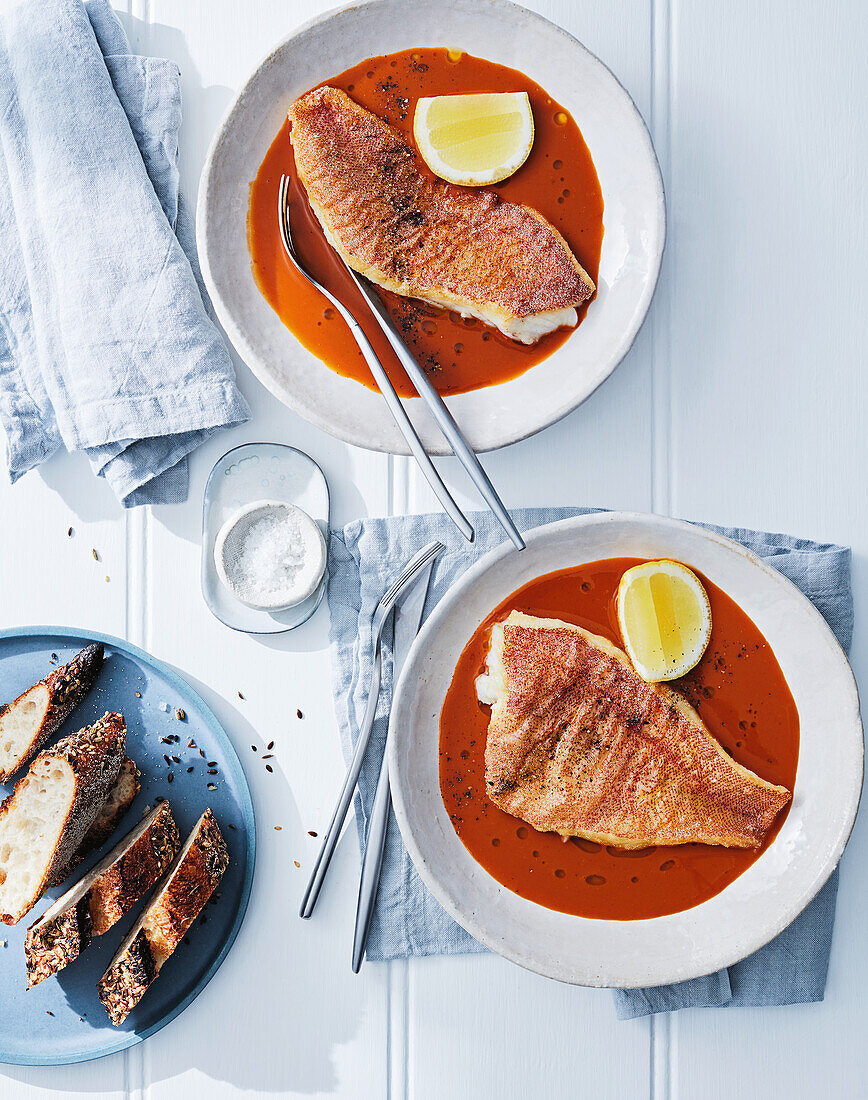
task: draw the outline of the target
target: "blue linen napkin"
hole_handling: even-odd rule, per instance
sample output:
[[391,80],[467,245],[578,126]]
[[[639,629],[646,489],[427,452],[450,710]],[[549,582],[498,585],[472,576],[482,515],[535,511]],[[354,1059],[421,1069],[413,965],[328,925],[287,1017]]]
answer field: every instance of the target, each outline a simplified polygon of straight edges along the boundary
[[180,196],[177,161],[181,108],[179,70],[170,60],[134,56],[108,0],[15,0],[0,11],[0,251],[4,311],[0,315],[0,418],[6,433],[8,473],[13,482],[61,447],[87,452],[95,472],[107,479],[124,506],[181,501],[187,496],[187,455],[215,431],[250,418],[224,342],[206,312],[190,217]]
[[[437,537],[448,547],[435,564],[425,606],[426,617],[452,584],[478,558],[503,541],[503,533],[489,512],[472,516],[478,539],[471,547],[441,514],[359,520],[331,535],[329,590],[331,659],[333,694],[344,755],[349,759],[366,701],[372,657],[370,633],[371,619],[378,600],[406,562],[423,544]],[[834,921],[838,871],[788,929],[749,958],[715,974],[670,986],[614,991],[616,1015],[621,1019],[688,1007],[785,1005],[823,1000]],[[393,816],[388,832],[380,889],[368,941],[368,958],[380,960],[413,956],[478,952],[486,949],[453,921],[422,884],[404,847]],[[852,636],[853,614],[849,549],[775,534],[702,525],[739,542],[769,562],[804,591],[829,623],[843,647],[848,649]],[[361,845],[372,804],[384,745],[392,693],[391,643],[385,639],[382,687],[371,744],[360,779],[355,811]],[[598,509],[524,509],[512,513],[520,530]]]

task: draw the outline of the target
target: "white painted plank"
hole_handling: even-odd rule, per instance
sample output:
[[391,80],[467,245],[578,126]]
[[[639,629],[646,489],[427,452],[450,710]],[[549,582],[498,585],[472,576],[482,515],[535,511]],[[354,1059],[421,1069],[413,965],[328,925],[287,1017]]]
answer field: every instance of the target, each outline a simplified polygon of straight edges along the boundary
[[[616,1024],[609,992],[567,987],[525,972],[501,959],[469,957],[410,961],[407,992],[407,1094],[418,1100],[476,1100],[481,1097],[637,1098],[648,1094],[650,1058],[648,1021]],[[543,433],[507,449],[484,456],[484,464],[508,506],[589,505],[642,510],[651,508],[653,458],[651,352],[653,329],[647,324],[622,366],[580,409]],[[651,100],[651,8],[649,3],[614,4],[605,9],[594,3],[539,0],[528,5],[568,29],[611,67],[634,97],[647,119]],[[434,509],[433,496],[416,471],[408,463],[406,505],[410,511]],[[439,463],[461,503],[480,508],[479,499],[453,459]]]
[[[360,1098],[384,1096],[387,1072],[387,970],[369,967],[359,979],[351,974],[349,956],[358,856],[354,832],[344,836],[314,920],[301,923],[296,912],[318,843],[307,830],[324,831],[344,770],[333,715],[327,654],[329,616],[324,606],[307,625],[288,635],[258,640],[231,632],[211,617],[199,595],[199,532],[202,489],[212,463],[230,446],[256,439],[283,441],[308,452],[321,465],[332,488],[332,525],[388,510],[389,458],[347,447],[316,430],[274,401],[243,365],[238,379],[254,411],[252,424],[209,442],[192,462],[191,502],[184,509],[156,508],[149,531],[147,570],[148,642],[151,649],[179,666],[215,708],[238,748],[250,780],[257,816],[260,846],[250,911],[236,946],[204,995],[170,1030],[146,1044],[141,1072],[149,1097],[256,1095],[270,1093]],[[188,195],[194,196],[202,163],[216,124],[239,84],[262,55],[314,10],[308,5],[247,4],[242,20],[233,5],[182,4],[153,0],[148,38],[149,52],[168,54],[180,63],[186,107],[182,141],[182,183]],[[273,774],[268,774],[249,746],[275,740]],[[231,1024],[214,1027],[231,1004]]]
[[[744,1],[723,6],[677,3],[673,21],[674,74],[669,209],[673,227],[672,284],[671,470],[673,510],[685,516],[775,529],[848,543],[856,550],[854,577],[858,613],[864,610],[868,579],[864,565],[868,528],[857,494],[868,456],[865,428],[865,255],[868,244],[864,200],[865,143],[862,116],[868,87],[863,48],[868,22],[865,5],[755,4]],[[823,1005],[762,1011],[700,1012],[680,1015],[672,1021],[671,1085],[673,1097],[868,1096],[864,1049],[868,964],[861,946],[864,924],[861,901],[868,886],[864,818],[845,856],[829,984]],[[860,630],[853,656],[858,677],[864,686],[868,660]]]

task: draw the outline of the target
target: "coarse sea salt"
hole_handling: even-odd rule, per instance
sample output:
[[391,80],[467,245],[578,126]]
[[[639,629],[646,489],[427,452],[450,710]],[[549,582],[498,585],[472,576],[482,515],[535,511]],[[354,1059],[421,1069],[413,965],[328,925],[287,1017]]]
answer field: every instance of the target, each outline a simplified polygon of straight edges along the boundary
[[316,589],[324,573],[326,553],[324,539],[316,522],[296,506],[279,502],[260,501],[241,509],[224,524],[215,542],[215,560],[220,577],[238,599],[252,607],[275,610],[294,606],[308,598]]

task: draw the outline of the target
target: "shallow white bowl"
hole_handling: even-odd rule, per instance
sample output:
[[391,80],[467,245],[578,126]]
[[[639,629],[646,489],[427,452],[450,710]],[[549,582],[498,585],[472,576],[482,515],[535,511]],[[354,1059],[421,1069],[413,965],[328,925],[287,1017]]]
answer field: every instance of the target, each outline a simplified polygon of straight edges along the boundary
[[[240,355],[274,396],[317,426],[350,443],[386,452],[409,453],[380,395],[331,371],[296,340],[259,293],[252,276],[245,236],[249,186],[292,101],[305,90],[365,58],[417,46],[449,46],[519,69],[535,80],[574,115],[594,158],[604,198],[604,233],[597,296],[580,328],[549,358],[513,381],[448,399],[451,409],[477,451],[497,448],[531,435],[571,412],[607,378],[628,351],[646,315],[658,276],[665,238],[665,206],[660,172],[648,132],[628,93],[606,67],[565,31],[536,15],[503,0],[378,0],[333,11],[303,26],[273,51],[251,75],[226,115],[209,152],[200,184],[197,218],[197,242],[203,274],[219,319]],[[420,399],[409,400],[408,411],[430,453],[444,453],[444,441]]]
[[[716,971],[754,952],[787,926],[817,893],[840,859],[856,815],[862,783],[863,741],[856,685],[847,659],[821,615],[792,583],[735,542],[685,523],[652,515],[606,513],[575,518],[537,528],[527,536],[527,549],[519,554],[506,545],[491,552],[464,574],[437,606],[413,645],[395,692],[390,727],[389,768],[396,815],[407,848],[424,882],[448,912],[484,945],[524,967],[553,978],[581,985],[631,987],[677,982]],[[590,561],[619,556],[670,557],[696,567],[732,597],[754,621],[773,648],[797,704],[801,725],[799,762],[792,808],[777,838],[759,860],[717,896],[688,911],[654,919],[622,922],[581,918],[546,909],[509,891],[478,865],[457,836],[442,801],[439,784],[439,714],[460,653],[484,617],[515,590],[540,575]]]

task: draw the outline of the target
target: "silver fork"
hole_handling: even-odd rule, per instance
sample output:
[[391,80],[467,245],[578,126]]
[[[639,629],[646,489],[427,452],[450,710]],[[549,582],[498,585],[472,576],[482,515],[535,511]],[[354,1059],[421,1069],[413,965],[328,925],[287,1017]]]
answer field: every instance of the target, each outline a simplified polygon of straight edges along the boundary
[[381,674],[381,640],[386,621],[400,595],[444,549],[442,542],[436,541],[426,545],[412,557],[396,580],[380,600],[372,620],[373,663],[369,693],[356,747],[331,822],[323,840],[317,860],[303,897],[299,913],[302,918],[309,918],[313,912],[355,790],[372,731],[378,702]]
[[474,529],[454,500],[428,455],[373,347],[368,340],[360,324],[345,306],[306,270],[295,253],[290,226],[288,196],[289,178],[282,175],[278,200],[278,214],[282,243],[288,258],[297,271],[324,295],[339,313],[350,329],[400,430],[429,484],[447,513],[468,541],[474,541]]

